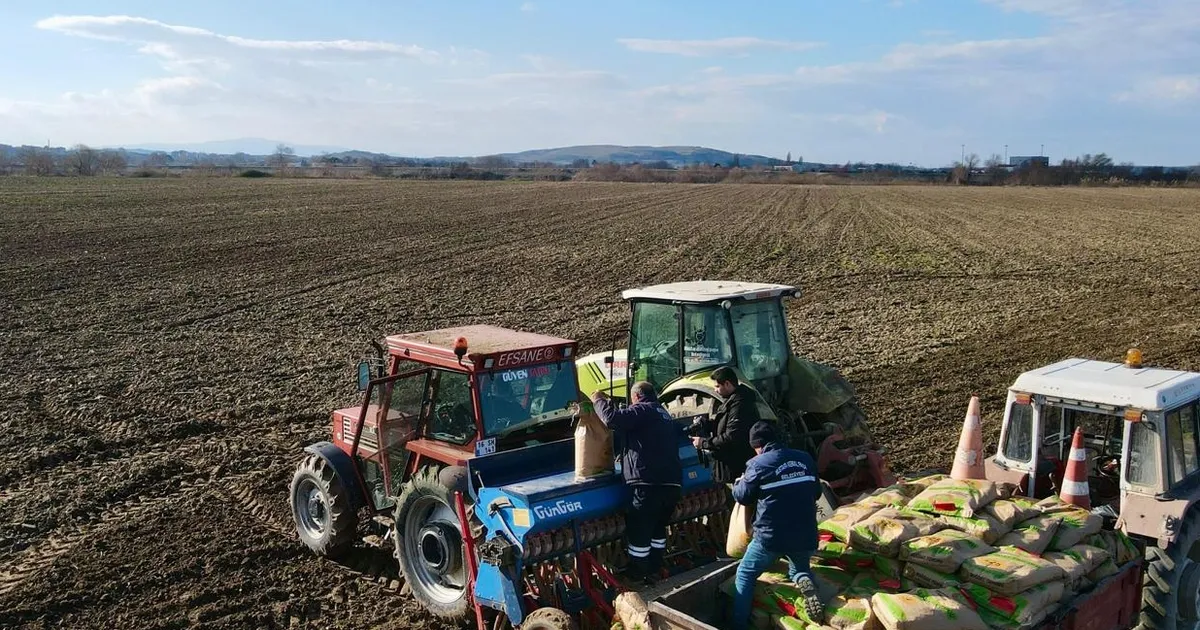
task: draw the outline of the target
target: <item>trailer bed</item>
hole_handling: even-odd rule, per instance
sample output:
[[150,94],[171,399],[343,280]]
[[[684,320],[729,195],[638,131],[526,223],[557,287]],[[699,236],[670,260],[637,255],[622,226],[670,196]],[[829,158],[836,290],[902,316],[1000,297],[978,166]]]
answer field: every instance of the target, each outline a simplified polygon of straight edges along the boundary
[[[647,605],[656,630],[721,630],[726,598],[720,596],[720,585],[736,572],[737,560],[725,559],[680,574],[640,592]],[[1063,604],[1056,613],[1044,621],[1038,630],[1128,630],[1136,624],[1140,606],[1144,561],[1140,559],[1122,565],[1119,572],[1096,585],[1093,589]]]

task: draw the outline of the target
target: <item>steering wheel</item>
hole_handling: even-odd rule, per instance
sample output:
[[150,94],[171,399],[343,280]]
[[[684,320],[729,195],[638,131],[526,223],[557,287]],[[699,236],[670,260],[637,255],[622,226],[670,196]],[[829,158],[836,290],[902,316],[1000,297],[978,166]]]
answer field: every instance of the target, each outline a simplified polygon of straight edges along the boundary
[[435,412],[436,417],[440,420],[446,423],[447,427],[451,427],[456,429],[460,427],[470,427],[474,422],[469,409],[461,403],[454,403],[448,402],[437,405]]
[[1102,455],[1095,458],[1097,472],[1102,476],[1118,480],[1120,472],[1120,457],[1112,455]]
[[665,354],[668,347],[675,343],[675,340],[671,339],[663,340],[656,343],[651,347],[650,354],[652,355]]

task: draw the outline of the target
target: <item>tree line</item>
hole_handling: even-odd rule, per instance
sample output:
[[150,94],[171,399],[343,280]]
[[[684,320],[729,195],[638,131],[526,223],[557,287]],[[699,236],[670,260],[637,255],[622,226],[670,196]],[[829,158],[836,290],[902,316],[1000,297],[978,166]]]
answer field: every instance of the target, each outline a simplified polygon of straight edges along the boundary
[[789,170],[791,154],[781,163],[742,168],[736,156],[727,164],[677,166],[663,160],[630,164],[577,159],[568,165],[545,163],[518,163],[497,154],[465,160],[438,160],[403,158],[360,152],[304,158],[296,156],[292,148],[281,144],[268,156],[199,154],[182,151],[133,152],[94,148],[80,144],[68,149],[0,146],[0,174],[47,176],[155,175],[177,166],[201,174],[239,174],[239,169],[265,166],[271,171],[254,174],[315,177],[369,176],[430,179],[574,179],[596,181],[702,183],[734,182],[761,183],[910,183],[976,185],[1076,186],[1084,185],[1200,185],[1200,165],[1189,168],[1135,165],[1128,162],[1118,163],[1106,153],[1087,154],[1052,164],[1044,158],[1029,159],[1018,165],[1006,164],[997,153],[984,160],[974,153],[946,168],[922,168],[892,164],[847,163],[843,165],[803,164],[803,173]]

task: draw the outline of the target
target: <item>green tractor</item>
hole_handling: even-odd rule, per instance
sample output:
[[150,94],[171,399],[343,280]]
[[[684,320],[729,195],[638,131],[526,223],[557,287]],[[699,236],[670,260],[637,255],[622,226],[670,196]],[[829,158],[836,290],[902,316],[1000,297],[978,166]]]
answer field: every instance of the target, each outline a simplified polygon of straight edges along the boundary
[[760,416],[776,422],[793,446],[809,451],[817,460],[820,475],[843,503],[863,493],[895,482],[880,451],[873,442],[852,386],[834,369],[796,356],[790,343],[783,301],[801,294],[794,286],[724,281],[694,281],[658,285],[626,290],[621,297],[631,305],[630,349],[614,349],[582,357],[577,361],[580,386],[585,395],[600,390],[622,399],[630,382],[646,380],[654,385],[663,402],[675,417],[709,416],[722,401],[709,375],[719,366],[731,366],[742,381],[757,391]]

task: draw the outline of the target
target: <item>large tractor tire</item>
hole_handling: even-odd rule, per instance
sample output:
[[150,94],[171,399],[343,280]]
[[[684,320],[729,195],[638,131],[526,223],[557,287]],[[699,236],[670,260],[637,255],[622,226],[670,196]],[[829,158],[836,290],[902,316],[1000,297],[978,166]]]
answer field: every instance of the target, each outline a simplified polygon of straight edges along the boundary
[[292,514],[300,540],[314,552],[323,557],[336,558],[344,554],[351,546],[354,541],[357,529],[357,514],[351,507],[347,492],[332,466],[318,455],[309,454],[298,466],[290,486]]
[[446,619],[464,620],[470,612],[469,598],[466,591],[467,579],[467,565],[459,520],[455,508],[451,490],[439,480],[437,468],[426,468],[416,474],[406,485],[396,507],[395,526],[395,553],[406,582],[419,603],[433,614]]
[[526,617],[519,630],[578,630],[578,626],[574,619],[565,612],[557,608],[545,607],[535,610]]
[[1200,508],[1193,506],[1184,517],[1176,540],[1166,548],[1147,547],[1145,554],[1147,563],[1142,593],[1142,604],[1137,628],[1145,630],[1178,630],[1200,628]]

